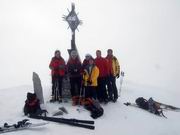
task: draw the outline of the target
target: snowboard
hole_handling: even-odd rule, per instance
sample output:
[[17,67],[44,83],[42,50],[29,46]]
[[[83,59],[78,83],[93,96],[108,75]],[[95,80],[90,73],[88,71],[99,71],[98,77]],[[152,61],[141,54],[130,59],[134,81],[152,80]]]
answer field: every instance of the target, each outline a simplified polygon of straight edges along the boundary
[[34,72],[33,73],[33,78],[32,76],[33,84],[34,92],[39,100],[40,100],[40,104],[44,104],[43,90],[42,87],[40,78],[38,74]]

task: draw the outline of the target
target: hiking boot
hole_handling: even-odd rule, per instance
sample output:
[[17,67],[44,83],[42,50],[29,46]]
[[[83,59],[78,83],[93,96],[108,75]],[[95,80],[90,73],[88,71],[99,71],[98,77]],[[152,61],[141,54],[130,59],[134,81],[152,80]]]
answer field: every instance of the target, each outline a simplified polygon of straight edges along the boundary
[[60,95],[58,98],[58,102],[61,103],[62,103],[62,99]]
[[106,104],[110,101],[108,99],[104,99],[104,104]]
[[99,99],[99,102],[102,103],[103,103],[103,99]]
[[55,96],[51,96],[50,102],[55,102]]
[[114,98],[110,97],[108,99],[109,103],[111,101],[113,101],[113,99]]
[[115,99],[112,100],[114,103],[117,102],[117,98],[113,98]]

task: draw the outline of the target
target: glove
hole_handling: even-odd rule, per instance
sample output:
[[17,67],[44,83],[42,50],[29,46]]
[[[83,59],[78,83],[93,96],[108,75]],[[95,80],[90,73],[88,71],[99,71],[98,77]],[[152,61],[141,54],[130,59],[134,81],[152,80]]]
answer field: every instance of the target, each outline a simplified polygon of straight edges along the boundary
[[89,85],[93,84],[92,83],[92,81],[88,80],[87,83]]
[[119,78],[119,74],[117,74],[116,77]]
[[83,75],[87,75],[88,73],[87,69],[86,71],[85,69],[83,72]]
[[54,67],[54,68],[51,69],[55,71],[58,72],[59,68],[58,67]]
[[66,67],[63,65],[59,65],[59,69],[64,69]]

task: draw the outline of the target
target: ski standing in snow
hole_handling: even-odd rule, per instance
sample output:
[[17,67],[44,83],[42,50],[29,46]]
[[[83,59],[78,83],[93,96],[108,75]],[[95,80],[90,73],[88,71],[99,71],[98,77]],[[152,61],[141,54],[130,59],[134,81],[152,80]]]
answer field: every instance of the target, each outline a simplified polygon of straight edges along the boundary
[[120,84],[118,96],[120,97],[121,95],[122,87],[125,73],[123,72],[125,71],[121,71],[120,78]]

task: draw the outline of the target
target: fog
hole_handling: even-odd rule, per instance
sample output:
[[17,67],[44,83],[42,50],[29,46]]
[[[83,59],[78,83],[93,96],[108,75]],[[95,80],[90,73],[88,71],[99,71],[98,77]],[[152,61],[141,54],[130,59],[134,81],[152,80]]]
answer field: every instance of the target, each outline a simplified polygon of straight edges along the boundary
[[67,8],[71,9],[71,2],[74,2],[78,13],[78,17],[83,21],[82,25],[78,27],[79,31],[76,31],[76,44],[82,60],[87,52],[95,56],[95,51],[98,49],[102,50],[103,56],[106,56],[106,52],[108,48],[112,48],[114,51],[114,55],[118,58],[122,70],[125,71],[125,82],[156,87],[166,90],[171,90],[179,93],[180,67],[180,24],[180,1],[176,0],[91,0],[76,0],[72,1],[68,0],[11,0],[0,0],[0,89],[23,85],[32,85],[32,71],[39,73],[43,86],[47,86],[51,85],[51,80],[50,71],[48,66],[50,61],[53,56],[56,49],[59,49],[66,61],[68,57],[67,49],[70,48],[71,32],[67,23],[63,21],[62,16],[68,14]]

